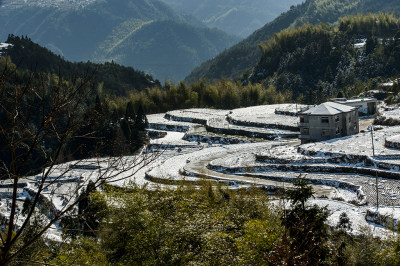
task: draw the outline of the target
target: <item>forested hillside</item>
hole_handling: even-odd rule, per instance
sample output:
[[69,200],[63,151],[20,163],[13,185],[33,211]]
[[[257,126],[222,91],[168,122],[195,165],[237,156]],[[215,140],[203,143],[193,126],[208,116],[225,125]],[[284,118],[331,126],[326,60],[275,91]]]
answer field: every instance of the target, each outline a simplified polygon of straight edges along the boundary
[[[203,61],[208,59],[237,42],[238,38],[226,34],[221,31],[209,30],[194,18],[178,14],[167,5],[159,0],[107,0],[85,1],[78,5],[73,2],[65,0],[54,3],[44,0],[26,3],[18,0],[11,0],[6,2],[0,10],[0,38],[4,41],[9,34],[28,36],[34,41],[71,61],[87,61],[102,62],[113,59],[117,63],[122,63],[143,70],[159,79],[169,78],[175,80],[181,80],[190,72],[193,67]],[[165,53],[160,44],[167,43],[176,48]],[[183,35],[182,24],[194,34],[188,37]],[[200,43],[201,45],[189,49],[184,41]],[[187,63],[183,69],[178,59],[181,55]],[[136,38],[134,42],[129,42],[132,38]],[[124,58],[129,54],[129,59]]]
[[203,0],[163,0],[173,8],[192,15],[200,20],[209,27],[216,27],[228,33],[245,38],[255,30],[261,27],[274,19],[283,12],[288,10],[291,6],[303,2],[303,0],[283,0],[281,1],[267,0]]
[[[4,177],[11,164],[15,162],[10,154],[14,154],[21,166],[18,170],[20,175],[31,175],[40,172],[42,167],[50,160],[56,160],[57,163],[96,156],[115,156],[132,154],[142,146],[147,140],[147,136],[144,131],[147,126],[147,121],[141,104],[124,103],[124,105],[110,107],[106,98],[122,97],[150,86],[161,86],[158,81],[154,81],[152,77],[128,67],[124,67],[113,63],[102,64],[84,63],[72,63],[67,61],[34,43],[30,39],[17,37],[10,35],[8,39],[10,46],[0,58],[0,92],[1,100],[0,117],[2,132],[0,139],[1,150],[0,159],[4,166],[0,170],[0,176]],[[16,141],[15,146],[11,145],[11,141]]]
[[122,66],[115,63],[98,64],[87,62],[72,63],[57,55],[45,48],[33,42],[28,38],[11,35],[7,38],[7,43],[11,44],[6,53],[19,68],[32,71],[58,75],[61,77],[69,79],[87,76],[97,83],[97,94],[120,96],[126,96],[133,91],[139,91],[148,87],[161,86],[160,81],[152,79],[153,77],[142,72],[129,67]]
[[341,17],[345,15],[372,12],[392,12],[395,14],[400,14],[400,2],[393,0],[382,1],[366,0],[308,0],[301,4],[293,7],[288,11],[282,14],[277,18],[260,29],[241,42],[220,54],[214,58],[205,62],[194,70],[185,80],[192,81],[199,78],[218,79],[222,77],[231,78],[239,78],[247,71],[253,68],[259,60],[261,56],[261,52],[257,47],[259,43],[267,40],[275,33],[287,28],[293,28],[308,23],[315,24],[321,22],[328,23],[334,23]]
[[400,56],[400,19],[394,16],[382,13],[344,17],[340,19],[338,25],[334,27],[327,24],[319,24],[315,26],[305,25],[295,29],[286,30],[274,35],[272,39],[260,45],[263,53],[262,57],[249,78],[251,82],[267,84],[275,86],[278,91],[283,91],[287,90],[293,93],[294,97],[300,97],[301,101],[309,103],[317,103],[326,100],[330,97],[335,97],[341,91],[348,97],[363,93],[367,89],[376,88],[377,84],[391,77],[399,75],[400,71],[400,64],[398,60]]

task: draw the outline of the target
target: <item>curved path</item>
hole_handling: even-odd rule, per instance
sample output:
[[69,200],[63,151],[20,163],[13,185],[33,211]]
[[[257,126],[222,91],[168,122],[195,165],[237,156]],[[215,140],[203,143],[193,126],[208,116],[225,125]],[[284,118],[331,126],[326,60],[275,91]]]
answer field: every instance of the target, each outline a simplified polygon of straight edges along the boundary
[[[202,158],[192,161],[184,166],[185,173],[194,176],[202,176],[222,181],[227,181],[233,183],[237,182],[240,183],[264,186],[272,186],[278,188],[292,188],[294,187],[292,183],[276,181],[257,175],[252,176],[250,175],[232,174],[228,174],[216,171],[210,170],[208,166],[213,160],[220,160],[227,157],[237,157],[239,164],[246,164],[246,155],[254,157],[254,154],[262,148],[268,149],[274,146],[288,144],[286,143],[272,142],[263,144],[264,148],[259,145],[254,145],[255,147],[248,146],[242,147],[238,147],[238,149],[232,150],[228,149],[212,154],[206,158]],[[336,197],[339,193],[337,188],[331,186],[321,185],[313,185],[316,197],[325,196],[331,198]]]
[[[147,173],[147,178],[154,182],[163,182],[167,183],[183,181],[195,182],[205,178],[229,183],[232,185],[242,184],[262,186],[272,188],[294,187],[291,183],[282,182],[270,180],[266,178],[255,177],[240,175],[234,175],[213,171],[207,168],[210,162],[216,159],[220,159],[226,157],[237,156],[238,160],[244,159],[246,154],[253,154],[261,149],[269,149],[274,146],[283,145],[287,145],[289,142],[268,142],[264,143],[238,144],[237,145],[217,146],[206,147],[201,150],[186,154],[174,156],[164,161],[165,162]],[[322,185],[313,186],[317,196],[322,196],[335,197],[339,192],[335,187]]]

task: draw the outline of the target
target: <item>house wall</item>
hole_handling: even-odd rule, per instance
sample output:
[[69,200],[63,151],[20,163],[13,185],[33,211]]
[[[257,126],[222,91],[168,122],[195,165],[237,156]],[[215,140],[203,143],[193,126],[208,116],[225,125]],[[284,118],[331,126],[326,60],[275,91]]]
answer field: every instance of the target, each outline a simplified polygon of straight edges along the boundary
[[344,121],[343,128],[345,128],[345,134],[343,134],[343,136],[347,136],[357,134],[359,133],[359,112],[355,111],[351,111],[353,112],[344,113],[342,114]]

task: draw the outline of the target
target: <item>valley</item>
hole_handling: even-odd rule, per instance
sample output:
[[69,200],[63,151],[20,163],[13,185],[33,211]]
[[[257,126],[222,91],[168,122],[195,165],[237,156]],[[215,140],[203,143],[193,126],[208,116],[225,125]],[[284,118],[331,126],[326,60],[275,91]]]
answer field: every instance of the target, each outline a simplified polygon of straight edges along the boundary
[[0,5],[0,80],[0,265],[396,265],[400,265],[400,60],[400,6],[398,1],[348,0],[219,1],[165,0],[67,0],[47,1],[5,0]]

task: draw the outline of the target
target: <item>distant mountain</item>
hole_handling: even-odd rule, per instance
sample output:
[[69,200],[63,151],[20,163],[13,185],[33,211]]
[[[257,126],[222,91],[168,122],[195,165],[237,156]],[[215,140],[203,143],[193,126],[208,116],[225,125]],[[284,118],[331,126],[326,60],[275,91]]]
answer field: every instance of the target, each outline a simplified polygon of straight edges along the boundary
[[279,1],[271,0],[162,0],[173,8],[192,15],[200,20],[208,26],[212,27],[216,27],[228,33],[239,36],[244,38],[267,23],[273,20],[283,12],[287,10],[292,6],[303,2],[305,0],[283,0]]
[[183,80],[188,73],[207,58],[210,58],[220,52],[222,47],[229,45],[233,45],[237,39],[233,38],[219,30],[213,29],[195,27],[188,24],[174,21],[157,21],[151,22],[131,21],[128,23],[136,26],[118,28],[116,32],[131,30],[127,34],[123,34],[124,38],[115,40],[115,35],[110,35],[104,44],[95,51],[94,58],[97,61],[114,61],[126,65],[130,65],[157,76],[167,77],[175,81]]
[[[6,0],[0,10],[0,38],[5,40],[8,34],[21,35],[27,35],[34,41],[46,47],[69,60],[76,61],[90,60],[100,62],[111,59],[118,63],[122,63],[144,70],[160,79],[170,78],[176,81],[184,78],[195,65],[214,56],[221,51],[237,42],[238,38],[226,34],[221,31],[210,30],[202,27],[200,22],[193,18],[179,14],[166,4],[158,0],[89,0],[85,1],[71,0],[59,0],[55,1],[43,0],[32,1],[16,0]],[[183,35],[182,25],[196,33],[191,35],[192,40]],[[158,42],[171,45],[176,49],[164,53],[164,47],[153,42]],[[200,43],[196,48],[187,48],[184,41]],[[181,56],[185,58],[186,65],[183,69]],[[129,54],[132,50],[134,54]]]
[[281,15],[273,21],[256,31],[247,38],[236,45],[226,50],[214,58],[205,62],[195,69],[192,72],[186,79],[186,81],[191,81],[202,78],[213,79],[217,79],[224,77],[236,79],[241,77],[245,72],[249,73],[261,58],[261,53],[258,44],[270,38],[275,33],[287,28],[293,28],[308,23],[315,24],[320,22],[331,23],[336,22],[340,17],[351,14],[374,12],[392,12],[395,14],[400,14],[400,2],[397,0],[386,0],[382,1],[370,0],[308,0],[301,4],[296,6],[292,6],[291,9]]

